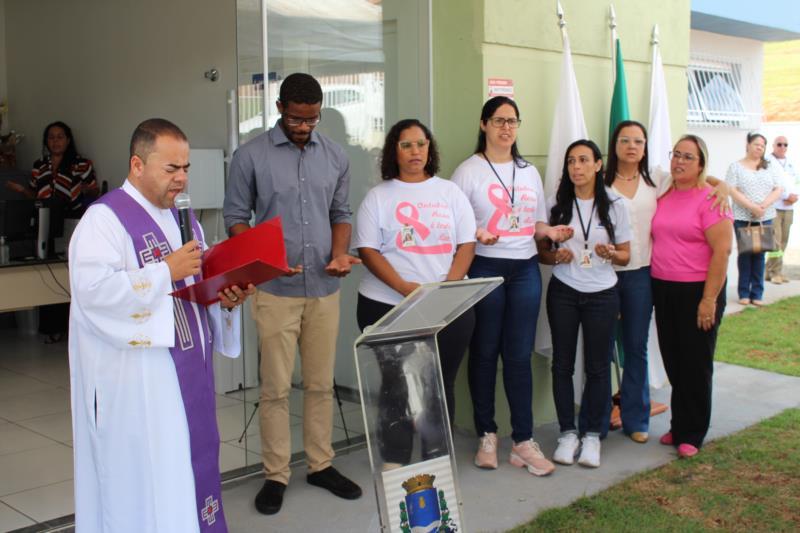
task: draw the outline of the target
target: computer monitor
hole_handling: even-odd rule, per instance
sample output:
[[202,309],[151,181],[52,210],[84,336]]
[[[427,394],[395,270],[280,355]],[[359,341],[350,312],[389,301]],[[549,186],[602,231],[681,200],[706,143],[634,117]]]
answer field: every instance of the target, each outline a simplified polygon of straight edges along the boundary
[[0,235],[5,236],[8,241],[34,238],[36,233],[36,208],[34,200],[26,199],[6,199],[0,201]]
[[44,207],[48,208],[47,232],[47,241],[44,247],[44,257],[52,257],[54,253],[54,240],[62,236],[64,229],[64,219],[67,205],[63,201],[50,199],[41,200],[25,199],[1,199],[0,204],[0,236],[5,236],[10,248],[11,260],[19,260],[37,257],[37,242],[39,226],[40,208]]
[[0,236],[5,236],[10,250],[10,256],[12,260],[19,260],[35,256],[35,248],[37,225],[36,226],[37,213],[35,201],[30,199],[0,199]]

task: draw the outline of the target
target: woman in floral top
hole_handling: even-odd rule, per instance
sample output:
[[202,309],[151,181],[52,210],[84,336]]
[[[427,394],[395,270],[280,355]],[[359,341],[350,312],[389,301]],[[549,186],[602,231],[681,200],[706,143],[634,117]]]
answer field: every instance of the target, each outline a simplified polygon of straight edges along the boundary
[[[771,225],[776,215],[774,204],[781,194],[780,175],[764,157],[767,139],[759,133],[750,133],[747,137],[746,157],[731,164],[727,171],[726,180],[731,188],[731,195],[734,200],[733,209],[735,229],[751,224],[756,225]],[[743,305],[751,304],[758,306],[763,305],[765,254],[739,253],[737,262],[739,274],[738,289],[739,303]]]

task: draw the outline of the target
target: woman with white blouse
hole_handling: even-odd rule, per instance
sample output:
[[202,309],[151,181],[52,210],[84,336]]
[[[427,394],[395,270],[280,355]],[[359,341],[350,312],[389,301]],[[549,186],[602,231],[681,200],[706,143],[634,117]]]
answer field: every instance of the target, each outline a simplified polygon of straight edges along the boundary
[[647,348],[649,329],[653,308],[650,273],[651,240],[650,235],[651,221],[655,213],[658,197],[668,190],[671,183],[668,173],[657,170],[651,174],[649,168],[646,128],[639,122],[628,120],[617,125],[610,139],[605,180],[606,185],[618,195],[628,211],[632,228],[631,257],[627,265],[614,266],[618,277],[617,289],[620,299],[620,331],[624,356],[624,372],[620,388],[620,411],[623,432],[636,442],[643,443],[648,441],[650,409]]

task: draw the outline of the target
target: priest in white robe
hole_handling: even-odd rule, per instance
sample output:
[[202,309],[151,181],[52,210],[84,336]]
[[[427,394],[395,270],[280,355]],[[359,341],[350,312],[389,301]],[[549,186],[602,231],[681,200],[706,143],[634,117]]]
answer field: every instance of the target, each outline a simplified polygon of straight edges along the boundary
[[[206,456],[201,462],[216,461],[211,471],[216,473],[217,492],[197,506],[195,444],[190,442],[190,406],[186,407],[172,352],[181,338],[180,326],[176,331],[176,318],[189,313],[200,338],[194,341],[200,350],[192,353],[213,368],[213,350],[234,358],[240,354],[240,304],[256,289],[233,287],[220,293],[220,303],[205,307],[178,300],[169,295],[178,285],[193,283],[193,276],[200,275],[202,232],[195,221],[196,242],[183,246],[173,207],[175,197],[188,184],[189,146],[184,134],[171,122],[153,118],[138,125],[131,143],[130,173],[121,191],[111,191],[124,196],[134,210],[121,213],[101,201],[89,208],[74,232],[69,249],[71,304],[69,343],[74,454],[76,532],[83,533],[166,532],[226,531],[219,494],[218,439],[213,403],[213,378],[204,384],[211,399],[202,404],[206,422],[212,421],[217,457]],[[149,249],[150,259],[142,265],[142,250],[137,250],[127,225],[131,218],[143,219],[167,240]]]

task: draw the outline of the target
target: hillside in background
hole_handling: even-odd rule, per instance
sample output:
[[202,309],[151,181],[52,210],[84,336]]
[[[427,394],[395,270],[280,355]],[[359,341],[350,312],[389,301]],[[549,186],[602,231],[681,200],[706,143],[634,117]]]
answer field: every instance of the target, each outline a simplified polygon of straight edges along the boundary
[[800,40],[771,43],[765,43],[764,54],[763,102],[764,120],[768,122],[783,121],[800,121]]

